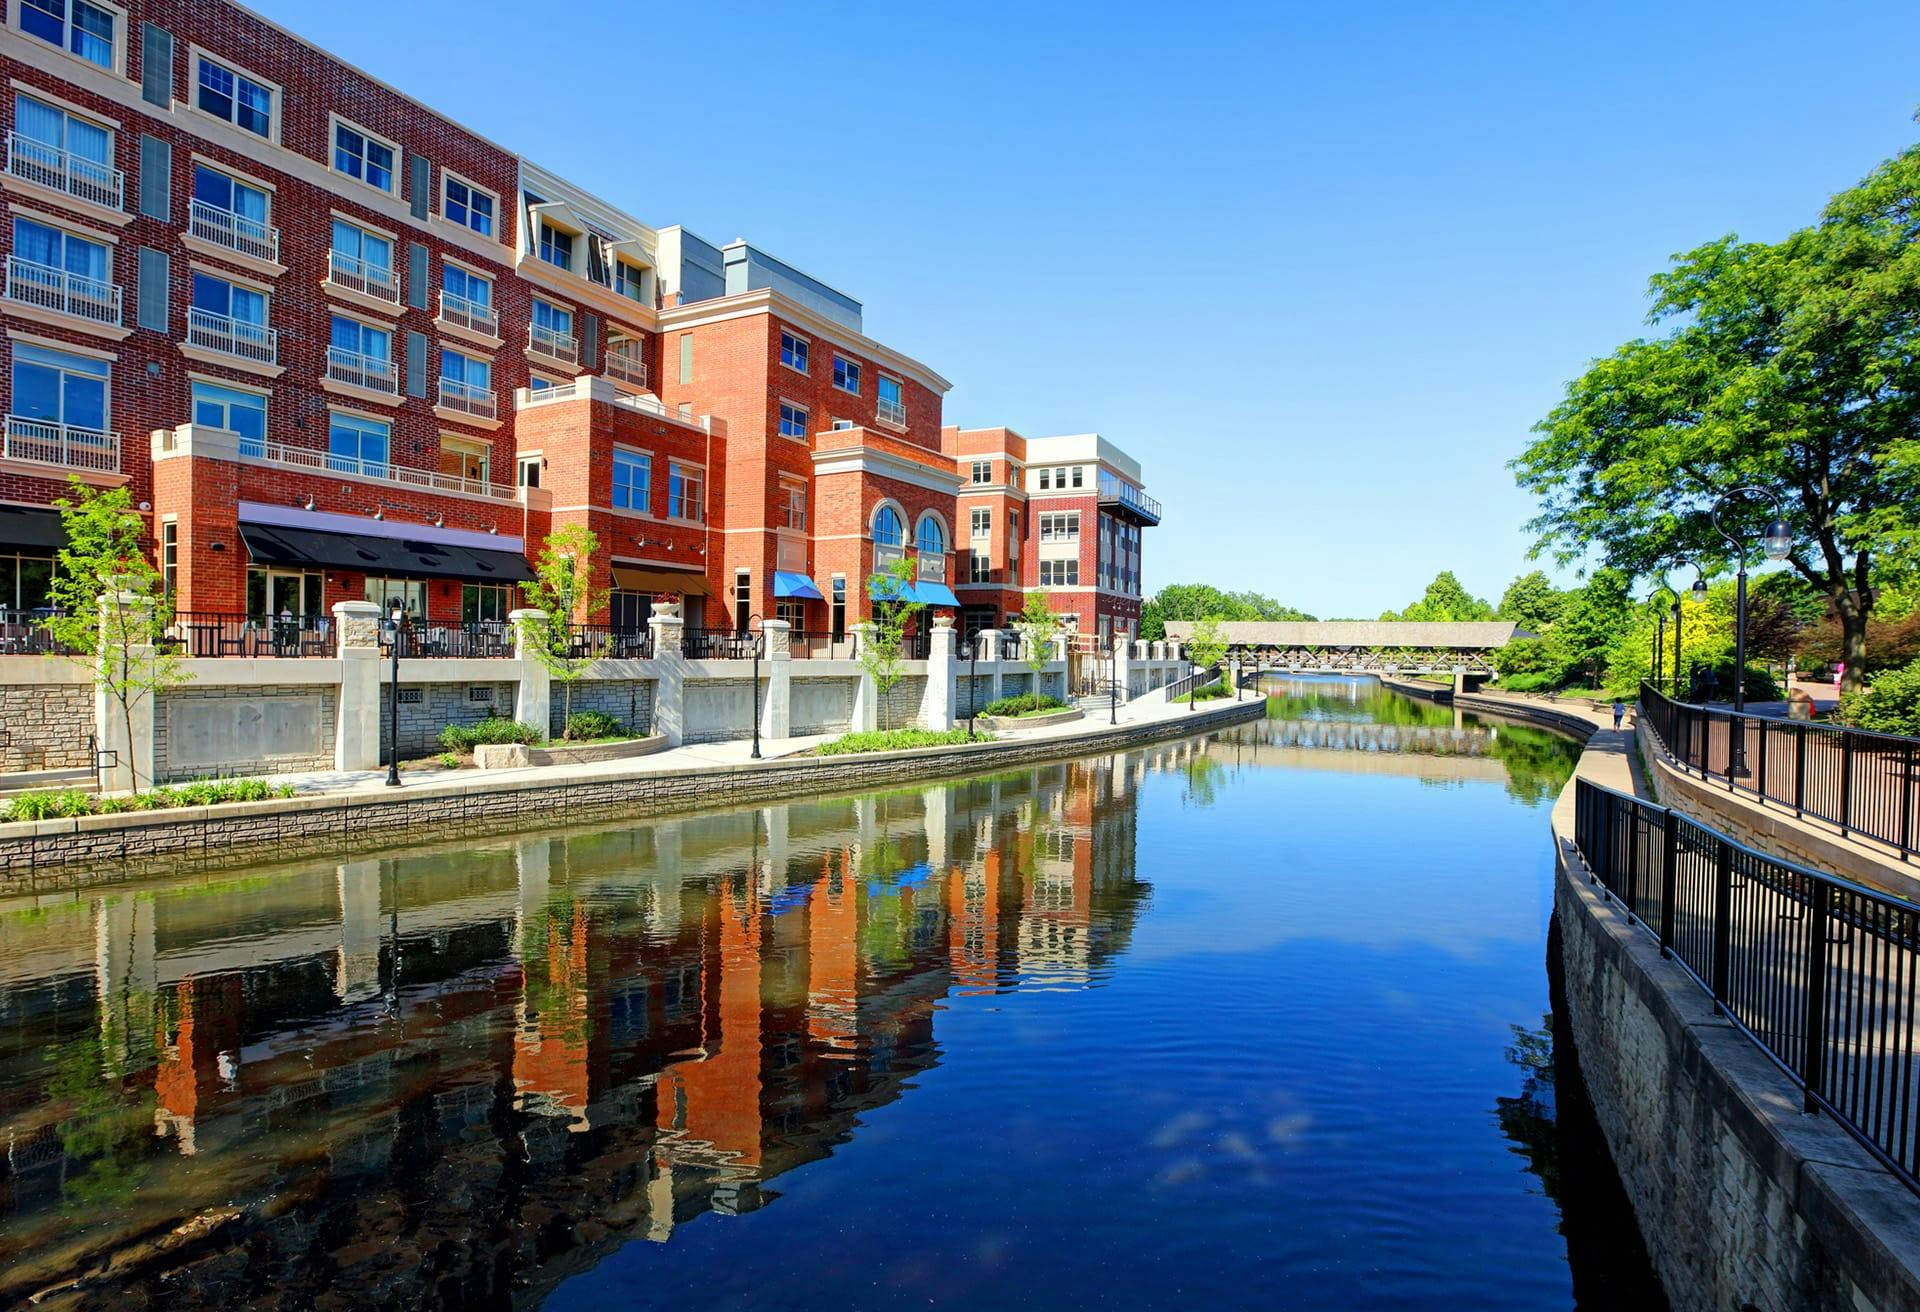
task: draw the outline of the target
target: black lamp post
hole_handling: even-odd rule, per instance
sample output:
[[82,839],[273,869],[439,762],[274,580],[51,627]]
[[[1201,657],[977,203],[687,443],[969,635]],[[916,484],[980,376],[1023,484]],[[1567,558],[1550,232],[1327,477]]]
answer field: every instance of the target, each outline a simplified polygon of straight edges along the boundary
[[399,662],[405,612],[404,603],[400,598],[394,598],[388,623],[391,654],[391,674],[389,692],[389,727],[390,745],[388,777],[385,782],[387,787],[399,787],[401,783],[398,767],[398,722]]
[[[1791,532],[1781,515],[1778,500],[1764,489],[1748,486],[1733,489],[1717,498],[1711,513],[1713,526],[1737,553],[1738,567],[1736,578],[1736,642],[1733,711],[1737,721],[1744,711],[1748,541],[1728,532],[1721,521],[1721,512],[1729,498],[1749,494],[1765,497],[1773,503],[1774,515],[1762,534],[1763,549],[1772,560],[1784,560],[1792,554],[1793,544]],[[1736,722],[1728,771],[1734,775],[1746,775],[1744,729]]]
[[968,702],[968,742],[975,741],[975,721],[977,713],[978,696],[977,675],[977,661],[983,631],[977,629],[967,643],[964,653],[969,663]]
[[750,759],[758,760],[762,758],[759,723],[759,667],[764,635],[763,620],[758,614],[748,616],[744,631],[748,636],[752,657],[752,743]]
[[1189,666],[1189,674],[1188,678],[1189,688],[1188,697],[1190,714],[1197,708],[1197,698],[1196,671],[1189,646],[1186,655]]
[[1117,678],[1118,668],[1117,660],[1110,661],[1109,674],[1110,704],[1110,725],[1117,725],[1117,702],[1118,682]]

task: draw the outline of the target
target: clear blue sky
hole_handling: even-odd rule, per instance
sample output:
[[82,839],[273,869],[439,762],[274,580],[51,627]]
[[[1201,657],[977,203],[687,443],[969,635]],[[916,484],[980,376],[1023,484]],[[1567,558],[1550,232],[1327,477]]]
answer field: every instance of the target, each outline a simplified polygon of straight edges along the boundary
[[1316,4],[1071,9],[1043,4],[724,6],[574,0],[550,23],[523,0],[259,0],[274,19],[659,226],[679,222],[717,242],[743,236],[865,301],[867,331],[953,379],[948,422],[1010,425],[1030,435],[1099,430],[1138,456],[1167,515],[1146,546],[1147,586],[1198,580],[1258,589],[1321,615],[1370,615],[1411,600],[1440,567],[1492,599],[1524,565],[1529,506],[1503,466],[1584,362],[1643,330],[1646,279],[1674,252],[1727,231],[1768,239],[1812,220],[1823,200],[1920,135],[1920,4],[1904,3]]

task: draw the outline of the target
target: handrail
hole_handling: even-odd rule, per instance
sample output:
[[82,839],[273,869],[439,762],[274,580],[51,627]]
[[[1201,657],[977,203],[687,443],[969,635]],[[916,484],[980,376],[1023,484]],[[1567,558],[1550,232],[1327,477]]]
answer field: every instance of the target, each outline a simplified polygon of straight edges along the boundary
[[1920,738],[1908,737],[1728,711],[1673,700],[1650,683],[1641,684],[1639,711],[1669,762],[1706,780],[1722,780],[1730,791],[1793,808],[1796,815],[1836,825],[1842,837],[1862,837],[1891,847],[1903,862],[1911,860],[1920,847]]
[[64,193],[80,200],[117,211],[123,209],[124,173],[108,164],[88,159],[17,131],[7,133],[7,173],[17,178]]
[[1679,813],[1580,778],[1575,788],[1575,846],[1595,882],[1710,994],[1717,1013],[1724,1015],[1803,1090],[1807,1111],[1824,1111],[1858,1140],[1909,1189],[1920,1191],[1920,1067],[1911,1060],[1920,1019],[1911,985],[1920,969],[1920,906],[1806,866],[1762,853]]

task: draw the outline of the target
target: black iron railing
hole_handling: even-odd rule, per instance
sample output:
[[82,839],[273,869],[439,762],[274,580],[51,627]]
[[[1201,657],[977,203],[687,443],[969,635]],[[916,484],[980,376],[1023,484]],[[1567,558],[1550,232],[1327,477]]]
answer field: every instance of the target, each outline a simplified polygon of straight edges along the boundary
[[858,634],[850,632],[835,638],[830,631],[809,631],[796,629],[790,632],[790,648],[793,659],[856,659],[858,654]]
[[651,626],[615,625],[587,623],[574,623],[569,626],[569,654],[572,659],[648,659],[654,655],[654,641]]
[[1197,689],[1207,687],[1221,677],[1222,672],[1219,666],[1212,666],[1197,671],[1167,685],[1167,701],[1176,701],[1186,697]]
[[1576,785],[1575,840],[1591,876],[1709,992],[1716,1006],[1803,1089],[1808,1110],[1823,1110],[1852,1133],[1909,1188],[1920,1191],[1920,1070],[1915,1047],[1920,1028],[1920,906],[1754,850],[1673,811],[1580,779]]
[[683,632],[683,654],[688,659],[751,659],[758,634],[743,633],[731,628],[686,628]]
[[410,622],[401,630],[400,656],[407,659],[506,658],[515,655],[515,639],[512,624],[506,621],[471,621],[458,623]]
[[165,627],[165,640],[179,655],[196,658],[247,657],[281,658],[330,657],[336,655],[336,636],[331,619],[321,616],[271,616],[236,613],[189,610],[175,612]]
[[932,629],[924,626],[903,636],[902,655],[905,660],[926,660],[930,658],[932,643]]
[[58,640],[48,627],[49,621],[63,617],[64,612],[51,608],[18,609],[14,608],[0,608],[0,655],[61,655],[78,654],[74,649]]
[[1862,836],[1892,847],[1904,862],[1920,850],[1920,787],[1916,787],[1916,769],[1920,767],[1920,739],[1726,711],[1677,701],[1643,683],[1638,707],[1668,758],[1681,768],[1768,802],[1792,808],[1797,815],[1832,823],[1843,836]]
[[1002,633],[998,648],[1001,660],[1012,661],[1024,661],[1025,641],[1017,632],[1007,631]]

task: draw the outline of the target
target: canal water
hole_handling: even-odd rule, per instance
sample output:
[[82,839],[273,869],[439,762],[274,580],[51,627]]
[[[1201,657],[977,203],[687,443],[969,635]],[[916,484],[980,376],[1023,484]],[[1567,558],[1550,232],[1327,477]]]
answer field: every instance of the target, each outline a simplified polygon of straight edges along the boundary
[[83,888],[0,904],[0,1307],[43,1294],[42,1308],[1099,1308],[1147,1306],[1430,1309],[1659,1308],[1661,1299],[1550,1012],[1548,810],[1576,755],[1564,739],[1395,696],[1366,681],[1293,679],[1274,682],[1263,723],[1121,755],[887,793]]

